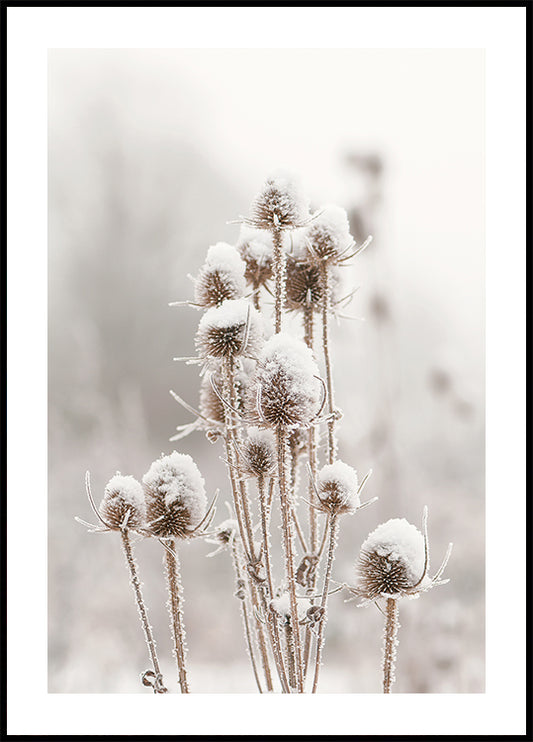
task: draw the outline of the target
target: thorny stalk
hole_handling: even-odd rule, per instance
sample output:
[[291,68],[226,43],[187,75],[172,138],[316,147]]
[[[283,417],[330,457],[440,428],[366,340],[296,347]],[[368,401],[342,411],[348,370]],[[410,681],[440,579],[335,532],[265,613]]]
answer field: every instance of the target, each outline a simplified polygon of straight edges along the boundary
[[156,650],[156,646],[152,631],[152,628],[148,620],[147,612],[141,590],[141,586],[129,536],[128,528],[121,529],[121,536],[123,548],[130,573],[130,581],[134,591],[140,618],[153,667],[155,676],[155,680],[153,686],[154,693],[166,693],[167,690],[164,685]]
[[395,680],[395,667],[398,641],[397,636],[400,624],[399,621],[398,600],[394,598],[387,598],[386,609],[385,615],[386,615],[383,652],[383,693],[391,693],[392,684]]
[[282,325],[282,313],[285,301],[286,262],[286,255],[283,249],[283,231],[278,227],[272,228],[273,248],[273,266],[275,285],[275,332],[280,333]]
[[327,619],[327,601],[335,548],[337,543],[338,521],[338,515],[334,513],[329,516],[329,542],[327,559],[323,590],[320,605],[323,610],[323,613],[319,624],[316,651],[315,670],[312,692],[316,694],[324,644],[324,632]]
[[320,262],[320,276],[322,291],[322,299],[321,303],[322,315],[322,335],[323,351],[326,374],[328,417],[327,425],[328,431],[328,463],[331,464],[336,460],[337,454],[337,442],[335,434],[336,414],[334,399],[334,394],[329,342],[329,316],[331,301],[331,289],[329,277],[329,269],[326,261]]
[[174,644],[174,650],[178,671],[178,677],[180,688],[182,693],[189,693],[185,662],[186,645],[185,642],[185,632],[183,618],[180,575],[178,555],[175,549],[175,542],[173,538],[166,541],[165,557],[167,581],[169,594],[169,600],[168,604],[171,622],[171,627]]

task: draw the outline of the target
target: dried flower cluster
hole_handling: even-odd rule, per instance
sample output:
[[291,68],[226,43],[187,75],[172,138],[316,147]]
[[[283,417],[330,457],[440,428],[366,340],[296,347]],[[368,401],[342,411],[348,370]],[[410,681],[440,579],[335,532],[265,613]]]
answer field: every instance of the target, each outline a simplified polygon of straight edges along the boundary
[[[228,486],[231,496],[230,517],[213,527],[214,503],[208,508],[203,477],[191,457],[175,451],[153,462],[140,483],[130,476],[115,475],[106,486],[95,531],[120,531],[153,668],[143,674],[143,683],[158,693],[166,693],[128,536],[130,531],[159,540],[163,547],[169,598],[168,605],[180,690],[189,693],[181,586],[176,542],[202,536],[217,548],[206,556],[229,552],[235,575],[234,594],[239,602],[246,646],[259,692],[301,693],[318,690],[336,548],[343,517],[353,515],[377,498],[361,503],[360,495],[370,473],[360,481],[355,468],[338,458],[337,425],[342,416],[335,403],[329,329],[330,319],[341,304],[341,270],[368,243],[355,247],[345,210],[328,204],[311,216],[308,202],[295,180],[279,173],[268,179],[252,202],[235,246],[220,242],[210,247],[195,279],[194,300],[175,303],[203,309],[195,339],[196,357],[183,359],[201,365],[198,411],[173,391],[172,395],[196,420],[179,426],[175,441],[194,431],[204,431],[210,441],[221,445],[228,470]],[[383,654],[383,691],[389,693],[394,679],[398,626],[398,599],[416,596],[440,583],[449,552],[434,578],[428,578],[429,553],[425,510],[421,532],[403,518],[395,518],[377,527],[364,542],[358,555],[355,584],[343,586],[364,603],[383,601],[386,619]],[[296,334],[287,332],[286,313],[299,314],[301,330]],[[272,528],[272,511],[278,511],[281,529]],[[268,306],[269,297],[273,297],[272,332]]]

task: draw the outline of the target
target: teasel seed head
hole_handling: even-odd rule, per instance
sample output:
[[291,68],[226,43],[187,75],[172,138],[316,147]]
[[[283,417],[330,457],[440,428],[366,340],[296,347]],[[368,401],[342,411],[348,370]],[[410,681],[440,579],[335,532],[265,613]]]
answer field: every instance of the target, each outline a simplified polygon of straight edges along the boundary
[[238,299],[244,295],[246,288],[244,277],[246,266],[235,247],[223,242],[219,242],[209,248],[205,263],[199,273],[195,283],[195,302],[202,307],[218,306],[228,299]]
[[196,337],[196,346],[199,354],[203,357],[214,357],[219,358],[243,355],[253,357],[258,353],[262,344],[264,328],[262,318],[258,311],[254,308],[244,299],[225,300],[221,305],[207,310],[200,321]]
[[320,504],[319,509],[332,514],[350,514],[355,512],[359,506],[358,481],[356,470],[338,459],[335,463],[323,466],[318,473],[317,482]]
[[310,257],[318,262],[323,261],[334,264],[342,260],[343,256],[347,249],[353,242],[350,232],[349,221],[345,210],[335,205],[326,205],[306,230],[306,237],[309,247]]
[[155,536],[163,538],[186,538],[191,536],[204,517],[207,505],[204,480],[191,456],[174,451],[169,455],[165,455],[153,462],[149,470],[143,477],[143,484],[146,497],[148,529]]
[[256,427],[249,427],[247,431],[247,438],[243,445],[243,457],[242,466],[245,473],[258,477],[264,477],[273,473],[277,467],[275,440],[273,433],[269,430],[261,430]]
[[356,567],[358,579],[356,586],[358,594],[369,601],[380,597],[401,597],[417,585],[424,573],[425,567],[425,546],[423,534],[404,518],[394,518],[380,525],[371,533],[362,545]]
[[271,235],[263,230],[253,229],[243,223],[237,247],[237,250],[246,266],[244,275],[247,282],[255,288],[265,285],[267,281],[271,279],[273,274],[273,244]]
[[144,494],[141,484],[132,476],[124,476],[118,473],[110,479],[105,488],[103,498],[99,508],[99,513],[107,525],[113,530],[120,530],[125,528],[134,530],[143,527],[146,517],[146,506]]
[[262,427],[293,429],[300,426],[307,427],[319,411],[321,392],[321,384],[318,377],[318,370],[311,349],[301,340],[295,338],[287,333],[282,332],[272,336],[265,344],[255,371],[250,381],[247,397],[246,411],[252,422]]
[[211,543],[216,543],[222,545],[226,545],[233,541],[238,535],[239,531],[238,522],[234,519],[227,519],[214,528],[214,532],[208,541]]
[[[217,389],[222,393],[223,387],[223,381],[220,366],[203,376],[201,383],[199,397],[199,410],[202,415],[212,421],[224,424],[225,420],[225,408],[224,404],[213,388],[212,379]],[[237,411],[244,412],[244,402],[248,377],[244,370],[238,369],[234,375],[234,383],[236,387],[237,397]]]
[[269,177],[264,184],[260,192],[251,204],[250,215],[250,222],[254,227],[267,230],[292,229],[299,227],[309,219],[309,202],[304,198],[296,181],[290,176],[280,173]]

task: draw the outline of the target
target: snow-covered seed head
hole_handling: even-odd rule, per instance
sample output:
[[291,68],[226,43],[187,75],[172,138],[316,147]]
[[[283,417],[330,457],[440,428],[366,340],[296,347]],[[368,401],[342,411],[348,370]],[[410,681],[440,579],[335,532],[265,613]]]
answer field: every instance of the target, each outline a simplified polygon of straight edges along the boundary
[[[199,410],[202,415],[212,421],[224,424],[225,420],[225,405],[217,394],[213,388],[213,382],[221,395],[223,390],[223,384],[222,375],[219,368],[202,376],[199,397]],[[244,402],[246,390],[247,376],[243,370],[238,370],[234,375],[234,381],[236,392],[237,405],[236,406],[237,411],[244,412]]]
[[[287,308],[294,311],[303,310],[308,306],[317,312],[321,310],[323,298],[323,288],[319,268],[316,261],[312,261],[308,254],[307,259],[297,259],[289,255],[287,261],[286,302]],[[340,278],[337,266],[332,266],[329,275],[329,286],[331,293],[331,302],[335,303],[339,293]]]
[[209,540],[212,543],[217,543],[222,545],[226,545],[232,541],[238,534],[238,522],[234,519],[227,519],[215,527],[213,535]]
[[380,525],[368,536],[361,548],[356,568],[358,577],[357,590],[362,597],[371,600],[381,596],[385,597],[400,596],[418,583],[424,573],[425,561],[425,549],[424,538],[421,532],[404,518],[394,518]]
[[321,384],[318,378],[318,371],[311,349],[301,340],[295,338],[289,334],[283,332],[274,335],[266,342],[249,385],[246,410],[252,420],[262,427],[282,427],[288,429],[300,426],[307,426],[318,412],[321,398]]
[[298,184],[292,177],[285,174],[276,174],[267,179],[260,192],[255,198],[251,205],[250,214],[250,220],[255,227],[266,230],[291,229],[301,226],[309,217],[309,204],[301,192]]
[[265,284],[273,276],[273,244],[271,235],[265,231],[253,229],[243,224],[241,228],[241,232],[239,240],[237,244],[237,249],[246,266],[244,275],[247,282],[256,288]]
[[263,323],[260,313],[244,299],[225,300],[221,305],[207,310],[200,321],[196,337],[196,346],[199,353],[202,357],[212,356],[221,358],[242,355],[253,357],[259,352],[263,337]]
[[122,528],[135,529],[143,526],[146,518],[146,506],[142,485],[133,476],[124,476],[118,473],[106,484],[103,498],[99,508],[99,513],[107,525],[113,530],[121,530]]
[[350,229],[346,211],[337,205],[327,205],[313,221],[306,231],[306,235],[308,242],[311,256],[317,261],[327,261],[333,264],[341,259],[353,240],[350,234]]
[[339,460],[331,464],[327,464],[320,469],[317,478],[318,491],[320,499],[320,508],[332,514],[342,514],[353,513],[359,507],[358,480],[356,470]]
[[235,247],[223,242],[219,242],[209,248],[204,266],[201,268],[195,283],[195,302],[202,307],[218,306],[227,299],[238,299],[244,295],[246,288],[244,277],[246,266]]
[[153,462],[149,470],[142,478],[146,497],[148,528],[154,536],[165,538],[187,538],[200,523],[205,515],[207,504],[204,480],[191,456],[174,452]]
[[249,427],[247,431],[248,436],[243,445],[243,468],[245,472],[253,476],[262,477],[269,475],[276,469],[277,464],[274,434],[269,430],[261,430],[256,427]]

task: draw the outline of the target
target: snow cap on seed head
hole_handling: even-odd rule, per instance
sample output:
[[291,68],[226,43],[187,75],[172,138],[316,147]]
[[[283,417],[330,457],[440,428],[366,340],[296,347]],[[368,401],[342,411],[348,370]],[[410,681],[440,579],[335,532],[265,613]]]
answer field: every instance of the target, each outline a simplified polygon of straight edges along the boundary
[[257,228],[269,230],[284,229],[291,229],[299,227],[309,218],[309,204],[303,195],[297,179],[292,175],[282,171],[277,171],[267,178],[261,190],[252,203],[250,210],[250,223]]
[[145,499],[141,484],[132,476],[124,476],[118,473],[110,479],[105,488],[103,498],[99,508],[99,513],[107,525],[113,530],[119,530],[123,528],[133,529],[141,527],[145,523],[146,511]]
[[321,384],[318,377],[319,372],[311,349],[302,341],[285,332],[274,334],[265,344],[255,372],[250,382],[247,398],[247,410],[252,420],[262,427],[283,427],[288,429],[309,424],[318,412],[321,398]]
[[201,356],[227,357],[241,355],[252,357],[259,352],[263,340],[264,328],[262,318],[258,311],[243,299],[225,300],[220,306],[211,308],[207,310],[200,321],[196,337],[196,347]]
[[334,514],[353,513],[359,507],[358,480],[356,470],[338,459],[335,463],[324,465],[318,473],[317,481],[321,507],[319,508]]
[[245,278],[248,283],[255,287],[263,285],[272,277],[273,271],[273,245],[272,236],[264,230],[254,229],[244,224],[241,227],[239,239],[237,245],[237,250],[246,266],[245,273]]
[[358,577],[357,590],[365,598],[371,600],[381,596],[398,596],[417,585],[424,572],[425,560],[425,546],[424,537],[418,529],[404,518],[394,518],[380,525],[370,534],[362,545],[356,567]]
[[318,261],[327,261],[334,264],[339,261],[348,247],[353,241],[346,211],[342,208],[333,204],[324,205],[305,232],[309,247],[311,256]]
[[199,273],[195,283],[195,302],[203,307],[218,306],[226,299],[238,299],[244,295],[246,288],[244,277],[246,266],[235,247],[223,242],[219,242],[209,248],[205,262]]
[[169,455],[163,455],[153,463],[143,478],[143,484],[146,496],[148,526],[155,536],[166,538],[178,537],[185,538],[197,527],[205,515],[207,503],[204,480],[191,456],[174,451]]

